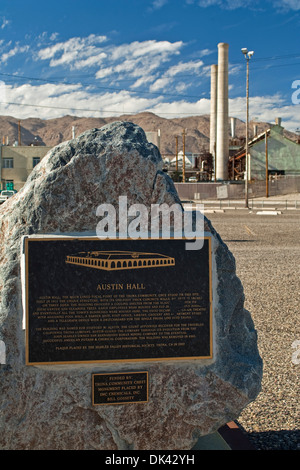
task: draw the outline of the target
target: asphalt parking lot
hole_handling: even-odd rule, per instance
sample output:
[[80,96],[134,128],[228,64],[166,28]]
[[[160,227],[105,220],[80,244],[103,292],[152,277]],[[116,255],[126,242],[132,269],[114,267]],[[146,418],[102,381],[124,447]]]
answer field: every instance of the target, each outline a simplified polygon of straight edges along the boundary
[[300,299],[300,210],[286,210],[277,215],[258,215],[256,211],[249,211],[240,209],[206,214],[235,257],[237,274],[243,284],[245,295],[245,308],[250,311],[258,334],[258,347],[264,363],[264,370],[261,393],[254,402],[244,409],[238,420],[238,424],[247,435],[256,450],[300,450],[300,406],[299,402],[300,364],[300,327],[299,323]]

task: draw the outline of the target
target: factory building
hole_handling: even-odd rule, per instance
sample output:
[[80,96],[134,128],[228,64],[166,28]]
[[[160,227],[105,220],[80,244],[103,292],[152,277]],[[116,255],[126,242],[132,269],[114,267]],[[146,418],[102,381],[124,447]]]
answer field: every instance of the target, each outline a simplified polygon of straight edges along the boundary
[[[300,176],[300,144],[288,138],[284,135],[284,129],[281,123],[281,119],[277,118],[274,126],[252,139],[249,143],[249,180],[256,181],[283,175],[286,176]],[[229,175],[232,180],[244,179],[245,163],[245,149],[243,146],[236,154],[230,157],[229,162]]]
[[[235,118],[229,118],[228,103],[228,43],[218,43],[218,64],[211,65],[210,116],[210,152],[213,158],[215,181],[245,180],[245,145],[240,140],[235,138]],[[300,144],[289,139],[284,134],[284,129],[281,125],[281,119],[277,117],[275,125],[260,135],[254,130],[254,137],[249,143],[249,180],[262,180],[268,177],[283,175],[288,176],[300,176]],[[231,130],[231,140],[229,136],[229,126]]]

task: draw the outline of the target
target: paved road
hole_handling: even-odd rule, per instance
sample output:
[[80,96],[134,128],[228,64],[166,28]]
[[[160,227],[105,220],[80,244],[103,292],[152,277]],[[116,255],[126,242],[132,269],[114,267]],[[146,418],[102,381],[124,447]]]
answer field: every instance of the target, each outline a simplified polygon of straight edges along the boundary
[[239,210],[207,214],[213,225],[236,258],[237,274],[243,283],[245,294],[245,307],[251,312],[258,334],[258,346],[264,362],[264,371],[262,391],[254,403],[250,404],[242,413],[237,422],[245,430],[256,449],[300,450],[300,407],[299,403],[300,365],[300,327],[299,323],[300,299],[300,211],[284,211],[279,215],[257,215],[255,211],[251,213]]

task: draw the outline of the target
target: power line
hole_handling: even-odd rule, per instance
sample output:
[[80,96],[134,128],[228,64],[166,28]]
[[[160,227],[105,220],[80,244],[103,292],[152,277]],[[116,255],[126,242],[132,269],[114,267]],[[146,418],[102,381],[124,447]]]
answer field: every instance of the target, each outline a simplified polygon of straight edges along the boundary
[[[64,85],[75,85],[88,86],[92,86],[96,89],[109,90],[121,92],[135,93],[140,94],[161,96],[163,94],[161,93],[148,91],[130,90],[122,88],[101,86],[90,83],[78,83],[62,81],[58,81],[51,79],[47,80],[42,78],[23,76],[16,75],[14,74],[0,73],[0,76],[8,76],[12,78],[23,79],[21,80],[40,81],[46,83],[50,83]],[[188,95],[180,94],[164,93],[164,96],[187,97],[194,98],[198,97],[195,95]]]
[[[136,90],[129,90],[122,88],[101,86],[90,83],[74,83],[63,80],[61,81],[50,79],[24,76],[20,75],[1,72],[0,76],[4,76],[9,77],[15,80],[17,79],[37,81],[42,82],[47,84],[51,83],[56,84],[74,86],[93,86],[94,89],[111,90],[119,92],[122,92],[152,95],[157,95],[162,97],[171,96],[179,98],[199,98],[199,95],[189,95],[166,93],[148,92],[144,92]],[[37,108],[51,109],[75,111],[95,113],[122,114],[136,114],[136,111],[114,111],[94,109],[66,107],[45,105],[41,105],[25,103],[9,102],[2,102],[3,105],[16,106],[21,106]],[[286,55],[261,58],[254,58],[252,69],[264,68],[255,66],[257,62],[275,61],[285,59],[293,59],[300,56],[300,53],[295,53]],[[185,115],[189,116],[196,115],[201,115],[198,113],[191,113],[193,112],[186,113],[182,112],[176,113],[158,113],[161,115]],[[298,63],[286,64],[269,65],[268,68],[280,67],[298,65]],[[237,62],[231,62],[230,65],[242,65],[242,60]],[[244,110],[235,110],[235,112],[243,112]],[[82,75],[82,77],[88,77],[91,75]],[[209,67],[209,65],[204,65],[205,69]],[[185,77],[192,77],[191,73]],[[164,70],[162,69],[158,69],[155,71]],[[180,77],[184,77],[181,73]]]
[[[9,77],[15,80],[17,79],[22,80],[39,81],[45,83],[79,86],[92,86],[96,89],[116,91],[119,92],[124,91],[130,93],[135,93],[137,94],[161,96],[162,93],[151,91],[143,91],[130,89],[130,90],[123,88],[97,85],[90,82],[86,83],[82,82],[78,83],[64,80],[49,79],[12,74],[1,72],[0,76],[4,76]],[[252,70],[255,70],[263,68],[262,66],[256,67],[256,62],[276,61],[274,60],[290,59],[300,57],[300,53],[295,53],[286,55],[261,58],[254,58],[253,61]],[[163,93],[164,96],[171,96],[187,98],[195,98],[199,96],[193,95],[176,93]],[[271,65],[267,68],[271,68],[287,66],[295,66],[300,64],[298,63],[293,63],[291,64],[285,64]],[[180,78],[190,78],[193,76],[198,77],[190,73],[186,75],[180,74]],[[241,65],[243,61],[231,61],[229,65]],[[88,75],[84,74],[75,76],[81,78],[93,77],[95,76],[90,74]],[[169,70],[169,68],[159,68],[154,71],[159,73],[160,71]],[[203,67],[206,68],[216,64],[210,63],[212,64],[204,64]],[[118,79],[118,81],[130,81],[134,79]],[[176,69],[176,65],[171,67]]]
[[[182,116],[180,115],[189,116],[204,116],[209,115],[210,112],[203,114],[198,113],[200,112],[162,112],[155,110],[151,110],[145,109],[141,111],[128,111],[124,110],[120,111],[116,111],[100,109],[95,109],[68,107],[57,106],[45,105],[41,105],[25,103],[9,102],[0,102],[1,105],[19,106],[48,109],[66,110],[71,111],[76,111],[96,113],[104,113],[121,115],[124,114],[131,114],[135,115],[144,112],[150,112],[157,113],[160,115],[165,115]],[[236,108],[234,111],[235,114],[244,112],[244,108]]]
[[[188,98],[196,98],[200,95],[181,94],[175,93],[162,93],[150,91],[144,91],[122,88],[116,87],[100,86],[90,82],[90,83],[79,82],[62,81],[50,79],[45,79],[37,77],[20,76],[20,75],[11,74],[0,72],[0,76],[6,76],[14,79],[14,80],[10,80],[11,84],[15,80],[20,80],[39,81],[48,84],[53,84],[73,86],[91,86],[95,89],[108,90],[122,92],[132,93],[145,95],[168,96]],[[284,64],[272,65],[268,66],[268,69],[271,68],[289,66],[298,66],[300,63],[294,63],[292,64]],[[253,62],[252,70],[255,70],[265,68],[265,67],[255,67],[255,60]],[[188,75],[182,75],[181,78],[190,78],[194,75],[190,74]],[[132,81],[132,79],[120,79],[119,82],[126,81]],[[207,74],[207,78],[209,78],[210,74]]]
[[[28,107],[41,108],[58,109],[65,110],[82,111],[87,112],[98,112],[103,113],[101,112],[110,113],[117,113],[119,112],[113,111],[109,111],[101,110],[97,109],[97,110],[92,109],[80,108],[75,108],[55,106],[45,105],[30,104],[26,103],[6,102],[0,102],[0,104],[5,105],[24,106]],[[126,114],[136,114],[136,112],[126,112]]]
[[289,58],[293,58],[300,57],[300,52],[296,53],[279,56],[273,56],[261,58],[257,57],[255,57],[255,61],[265,61],[276,60],[280,60]]
[[[124,111],[126,110],[118,111],[112,111],[97,109],[75,108],[55,106],[39,105],[23,103],[7,102],[0,102],[0,104],[5,105],[10,105],[30,107],[38,108],[66,110],[73,111],[93,112],[100,113],[107,113],[120,115],[121,114],[133,114],[133,115],[144,112],[154,112],[152,111],[145,110],[141,111]],[[163,113],[159,112],[160,115],[188,115],[186,116],[195,115],[199,116],[202,114],[196,113],[191,113],[193,112],[187,113],[182,112],[178,113],[169,113],[165,112]]]

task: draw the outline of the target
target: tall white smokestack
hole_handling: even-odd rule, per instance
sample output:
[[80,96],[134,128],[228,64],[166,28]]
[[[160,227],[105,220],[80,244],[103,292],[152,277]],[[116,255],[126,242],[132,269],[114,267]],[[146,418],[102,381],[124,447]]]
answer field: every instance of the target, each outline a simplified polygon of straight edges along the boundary
[[211,82],[210,105],[210,152],[213,156],[214,166],[216,171],[215,161],[216,151],[216,139],[217,117],[217,85],[218,65],[211,65]]
[[228,134],[228,56],[228,51],[229,45],[225,43],[218,43],[218,79],[217,102],[217,134],[216,157],[217,166],[216,171],[216,180],[227,180],[228,178],[229,141]]

